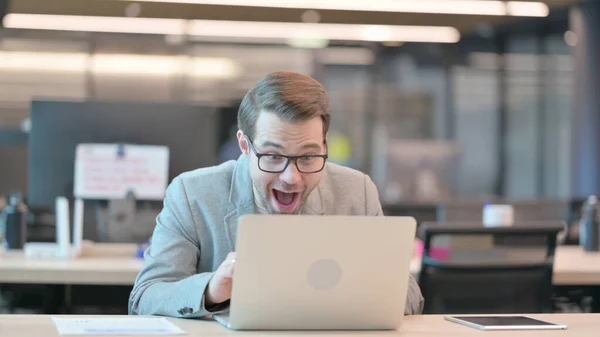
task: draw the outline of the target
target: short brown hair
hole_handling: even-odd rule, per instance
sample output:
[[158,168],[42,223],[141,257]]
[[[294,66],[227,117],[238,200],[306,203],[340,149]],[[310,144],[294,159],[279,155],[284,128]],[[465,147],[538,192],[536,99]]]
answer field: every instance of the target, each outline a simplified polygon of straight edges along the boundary
[[257,119],[262,111],[275,113],[281,119],[290,122],[309,120],[320,115],[323,122],[323,134],[325,139],[330,123],[330,99],[324,87],[316,80],[308,76],[292,72],[274,72],[262,78],[250,89],[241,102],[238,114],[238,128],[252,140],[254,139]]

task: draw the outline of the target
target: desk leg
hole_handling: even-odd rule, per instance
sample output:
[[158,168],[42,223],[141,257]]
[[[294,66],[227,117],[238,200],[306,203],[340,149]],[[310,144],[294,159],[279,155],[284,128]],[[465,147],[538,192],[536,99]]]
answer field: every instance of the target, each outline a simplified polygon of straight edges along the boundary
[[589,287],[589,292],[591,297],[592,297],[591,309],[592,313],[600,313],[600,286]]
[[42,304],[42,312],[45,314],[59,314],[63,313],[64,290],[62,285],[48,284],[50,285],[45,285],[45,290],[43,295]]
[[72,302],[72,286],[70,285],[65,285],[64,288],[64,298],[63,309],[65,314],[71,314],[73,313]]

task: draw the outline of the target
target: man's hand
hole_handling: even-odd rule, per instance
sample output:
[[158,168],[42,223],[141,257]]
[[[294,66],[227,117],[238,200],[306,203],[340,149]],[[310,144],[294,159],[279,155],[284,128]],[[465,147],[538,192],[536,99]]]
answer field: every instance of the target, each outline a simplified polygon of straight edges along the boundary
[[223,303],[231,298],[232,288],[232,283],[234,268],[236,253],[234,252],[230,252],[224,262],[219,266],[214,275],[209,282],[205,292],[205,296],[206,306]]

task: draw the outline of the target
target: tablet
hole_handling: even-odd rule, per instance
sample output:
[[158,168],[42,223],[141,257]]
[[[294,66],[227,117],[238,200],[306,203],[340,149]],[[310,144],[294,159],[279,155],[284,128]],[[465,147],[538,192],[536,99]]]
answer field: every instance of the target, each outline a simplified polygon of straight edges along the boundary
[[551,330],[566,329],[567,325],[553,323],[525,316],[444,316],[446,320],[481,330]]

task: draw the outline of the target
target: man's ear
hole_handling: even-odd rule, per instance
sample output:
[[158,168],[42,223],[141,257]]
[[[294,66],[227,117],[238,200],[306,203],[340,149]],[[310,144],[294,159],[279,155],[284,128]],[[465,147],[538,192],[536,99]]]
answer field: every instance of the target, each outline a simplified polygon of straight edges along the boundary
[[239,130],[238,130],[237,134],[238,144],[240,149],[243,154],[247,156],[247,154],[248,156],[250,151],[248,142],[246,137],[243,131]]

